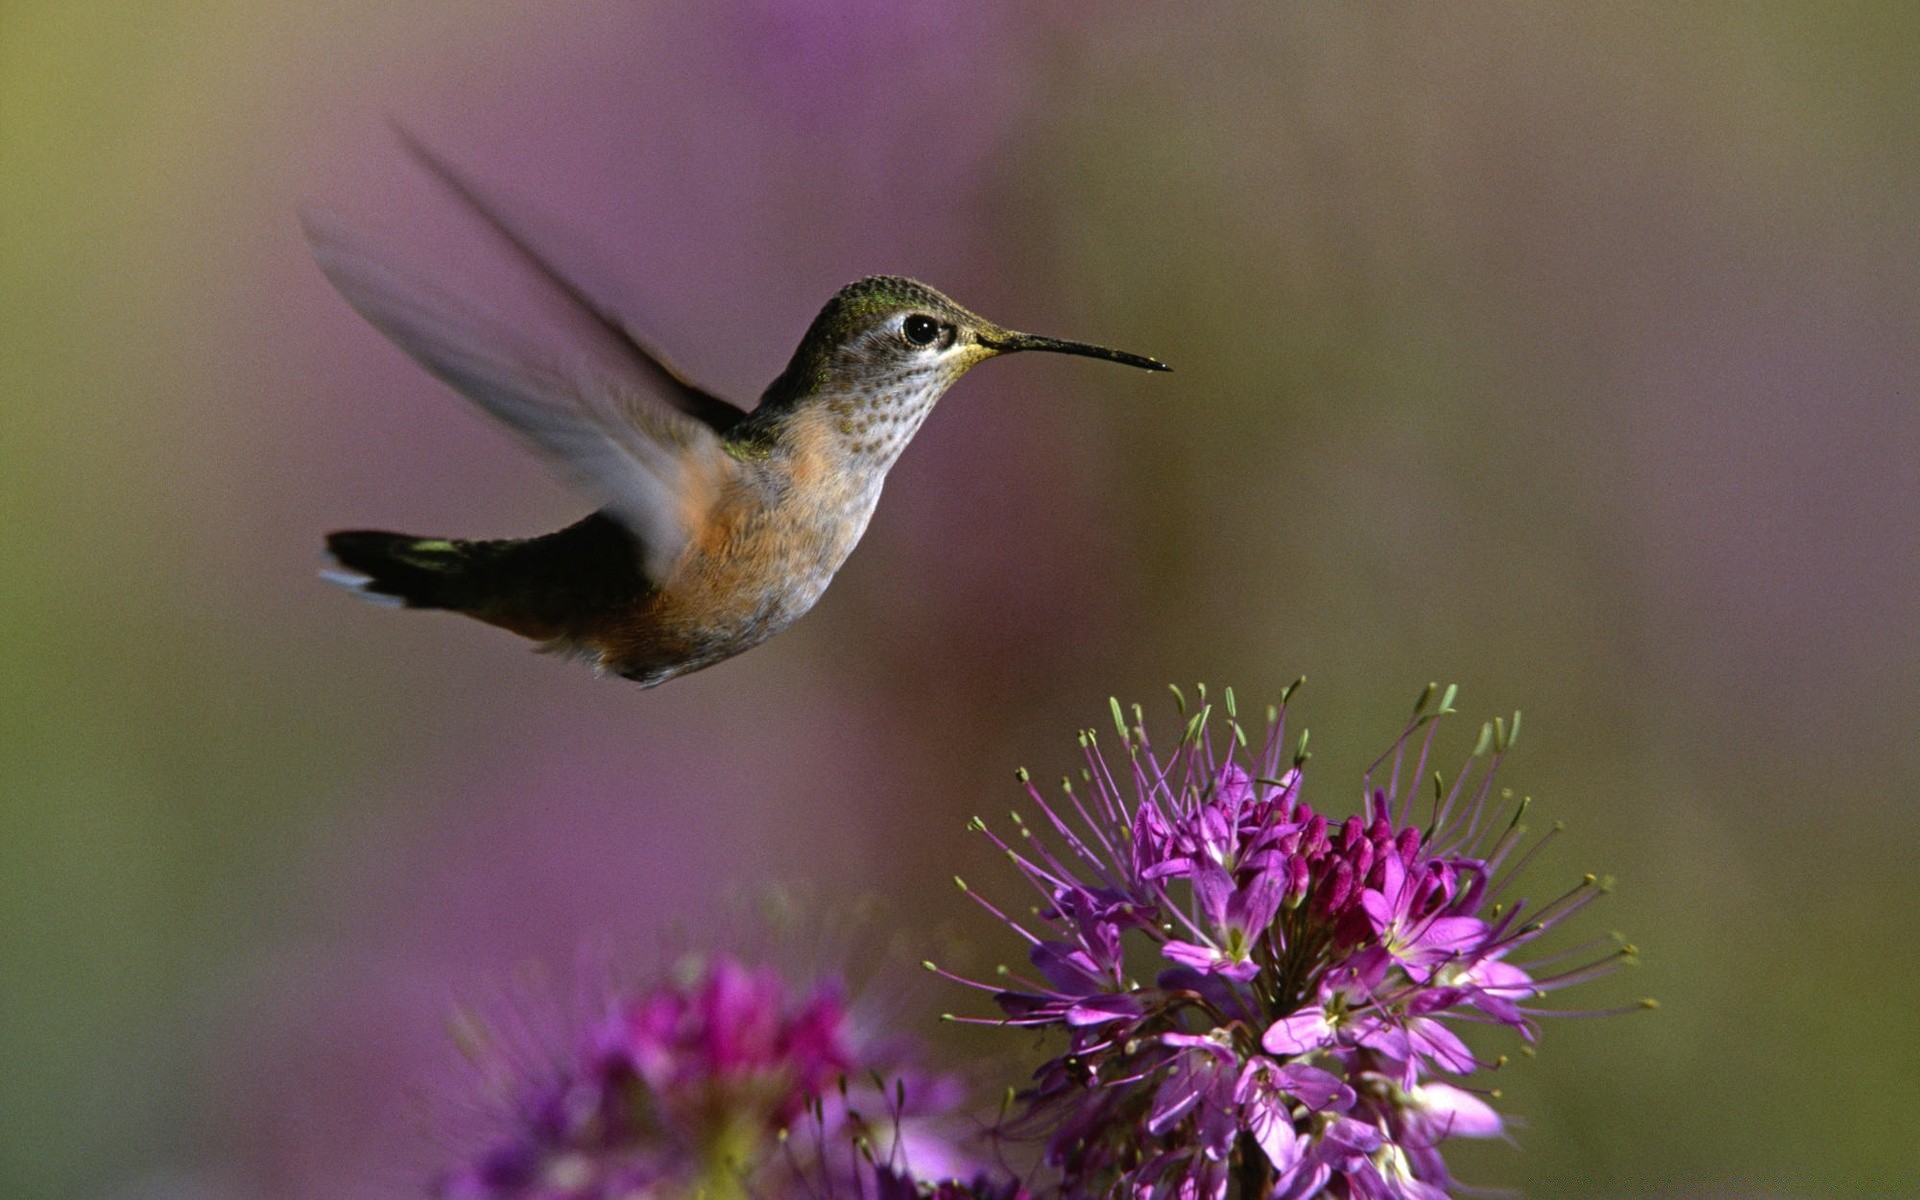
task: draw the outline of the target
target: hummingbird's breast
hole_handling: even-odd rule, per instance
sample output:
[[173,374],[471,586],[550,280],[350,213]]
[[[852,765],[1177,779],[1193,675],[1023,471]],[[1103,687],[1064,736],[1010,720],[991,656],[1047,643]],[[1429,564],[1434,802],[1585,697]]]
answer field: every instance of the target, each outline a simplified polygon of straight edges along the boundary
[[795,421],[776,451],[753,463],[725,488],[673,572],[646,604],[603,640],[602,661],[609,668],[650,686],[741,652],[778,633],[813,607],[863,535],[880,495],[885,472],[866,462],[850,461],[833,428],[817,421]]

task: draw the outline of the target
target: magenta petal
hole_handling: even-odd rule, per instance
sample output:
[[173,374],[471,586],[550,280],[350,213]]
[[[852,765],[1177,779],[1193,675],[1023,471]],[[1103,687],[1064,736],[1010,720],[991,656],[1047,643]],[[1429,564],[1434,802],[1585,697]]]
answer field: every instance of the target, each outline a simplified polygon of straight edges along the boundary
[[1290,804],[1298,798],[1301,781],[1301,772],[1296,768],[1289,768],[1279,779],[1277,788],[1268,784],[1266,788],[1266,798],[1270,801],[1283,804]]
[[1523,1027],[1527,1024],[1525,1015],[1516,1004],[1497,995],[1476,991],[1470,994],[1468,1001],[1471,1005],[1497,1021],[1510,1026]]
[[1137,1018],[1143,1011],[1137,998],[1127,995],[1097,995],[1076,1003],[1065,1011],[1067,1025],[1078,1027],[1096,1025],[1115,1020]]
[[1262,1046],[1268,1053],[1286,1056],[1305,1054],[1331,1044],[1334,1038],[1332,1027],[1326,1020],[1324,1011],[1316,1006],[1282,1019],[1271,1025],[1262,1037]]
[[1225,869],[1215,862],[1201,860],[1195,863],[1191,879],[1194,896],[1207,923],[1216,929],[1226,924],[1228,907],[1234,893],[1233,879]]
[[1193,992],[1219,1009],[1227,1009],[1235,1004],[1235,993],[1228,980],[1221,976],[1204,970],[1183,966],[1173,966],[1162,971],[1156,976],[1155,986],[1167,992]]
[[1304,1155],[1305,1138],[1296,1131],[1290,1118],[1283,1113],[1266,1110],[1249,1117],[1249,1129],[1278,1174],[1282,1176],[1296,1167]]
[[[1333,986],[1355,999],[1369,999],[1383,985],[1388,969],[1395,963],[1392,957],[1382,946],[1374,945],[1358,951],[1348,961],[1342,974],[1334,979]],[[1327,994],[1324,985],[1322,995]]]
[[1171,1032],[1160,1035],[1161,1044],[1184,1049],[1199,1049],[1205,1051],[1211,1057],[1231,1061],[1234,1056],[1232,1050],[1216,1038],[1204,1035]]
[[1496,959],[1485,959],[1473,965],[1466,974],[1467,981],[1476,985],[1486,994],[1513,1000],[1522,1000],[1539,992],[1530,975],[1524,969]]
[[1444,1069],[1459,1074],[1467,1074],[1476,1070],[1479,1064],[1462,1041],[1450,1028],[1431,1018],[1416,1018],[1408,1024],[1408,1034],[1414,1051],[1430,1058]]
[[1083,949],[1070,943],[1057,941],[1035,944],[1029,952],[1030,960],[1052,986],[1069,994],[1098,989],[1104,982],[1101,971]]
[[1379,889],[1380,895],[1397,911],[1404,911],[1408,906],[1412,891],[1405,868],[1398,855],[1390,850],[1381,861],[1382,879]]
[[1375,1020],[1369,1020],[1362,1025],[1362,1030],[1354,1039],[1357,1044],[1370,1048],[1396,1063],[1406,1063],[1412,1052],[1409,1036],[1406,1030],[1396,1025],[1391,1025]]
[[1206,973],[1219,975],[1236,982],[1245,982],[1258,974],[1259,966],[1251,961],[1229,959],[1216,949],[1182,941],[1164,943],[1161,950],[1164,956],[1184,966]]
[[1379,1147],[1382,1141],[1382,1135],[1376,1127],[1347,1117],[1338,1117],[1331,1122],[1323,1135],[1323,1139],[1345,1150],[1362,1154],[1370,1154]]
[[1394,1200],[1450,1200],[1449,1193],[1444,1189],[1417,1179],[1401,1178],[1388,1185],[1383,1182],[1387,1190],[1382,1194]]
[[1278,1067],[1274,1074],[1274,1080],[1279,1089],[1298,1099],[1310,1109],[1321,1110],[1333,1107],[1343,1110],[1350,1107],[1356,1101],[1353,1091],[1336,1076],[1322,1069],[1297,1063],[1290,1063]]
[[1221,769],[1216,783],[1215,797],[1218,802],[1232,809],[1237,809],[1246,803],[1253,795],[1252,779],[1244,769],[1235,763],[1229,763]]
[[1448,1084],[1435,1082],[1415,1088],[1413,1106],[1419,1115],[1421,1124],[1434,1141],[1451,1136],[1484,1138],[1500,1136],[1504,1128],[1502,1119],[1495,1110],[1478,1096]]
[[1406,1002],[1404,1010],[1408,1016],[1423,1016],[1455,1007],[1467,999],[1468,992],[1461,987],[1443,986],[1424,989]]
[[1155,1136],[1162,1134],[1171,1125],[1187,1113],[1200,1100],[1200,1089],[1191,1079],[1181,1075],[1177,1075],[1165,1084],[1156,1098],[1155,1105],[1146,1122],[1146,1132]]
[[1286,894],[1287,877],[1283,864],[1276,863],[1276,869],[1264,870],[1229,900],[1226,912],[1227,924],[1255,936],[1264,931],[1273,920]]
[[1429,923],[1423,931],[1419,940],[1422,946],[1444,950],[1454,953],[1461,953],[1476,945],[1486,936],[1487,926],[1480,920],[1468,917],[1441,917]]
[[1360,895],[1360,905],[1365,912],[1375,933],[1380,933],[1393,926],[1399,915],[1394,905],[1381,893],[1368,888]]
[[1276,1181],[1269,1200],[1310,1200],[1324,1191],[1331,1177],[1331,1168],[1324,1163],[1311,1162],[1302,1164],[1290,1175],[1284,1175]]
[[1256,1055],[1243,1068],[1233,1088],[1233,1099],[1244,1127],[1251,1133],[1279,1174],[1283,1176],[1298,1165],[1305,1153],[1305,1140],[1296,1129],[1285,1089],[1279,1086],[1281,1068],[1272,1059]]
[[1235,982],[1244,983],[1255,977],[1260,972],[1258,964],[1250,960],[1231,961],[1223,958],[1215,965],[1215,973]]
[[1161,947],[1163,956],[1179,964],[1203,971],[1211,971],[1219,957],[1218,951],[1211,947],[1183,941],[1169,941]]

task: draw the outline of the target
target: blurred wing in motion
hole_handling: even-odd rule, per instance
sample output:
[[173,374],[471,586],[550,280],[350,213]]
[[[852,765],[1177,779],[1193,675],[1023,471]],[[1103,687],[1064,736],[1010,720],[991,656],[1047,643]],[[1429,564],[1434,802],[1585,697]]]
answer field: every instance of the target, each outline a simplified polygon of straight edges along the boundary
[[552,458],[569,480],[600,496],[642,542],[647,577],[661,583],[704,518],[725,479],[739,469],[712,427],[657,399],[659,363],[638,351],[654,370],[565,370],[500,321],[481,312],[433,284],[392,265],[392,259],[329,214],[309,212],[302,218],[318,265],[352,306],[417,361]]
[[691,382],[615,315],[611,306],[594,296],[580,282],[562,273],[538,250],[524,226],[505,217],[505,205],[495,202],[410,132],[396,123],[392,128],[410,154],[500,238],[522,264],[537,277],[578,340],[591,344],[615,361],[650,393],[722,434],[746,414],[743,410]]

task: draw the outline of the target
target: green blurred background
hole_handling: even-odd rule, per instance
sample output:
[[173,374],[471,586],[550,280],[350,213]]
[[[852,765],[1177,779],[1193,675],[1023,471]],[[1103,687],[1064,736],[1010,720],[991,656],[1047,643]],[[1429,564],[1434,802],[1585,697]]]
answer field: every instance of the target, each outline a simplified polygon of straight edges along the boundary
[[[1304,672],[1316,800],[1338,807],[1427,678],[1462,683],[1461,752],[1480,714],[1523,707],[1527,733],[1507,780],[1571,825],[1540,886],[1589,868],[1621,880],[1593,924],[1630,933],[1646,964],[1573,996],[1596,1007],[1658,995],[1658,1014],[1559,1025],[1501,1081],[1522,1148],[1470,1147],[1463,1174],[1542,1196],[1882,1195],[1920,1192],[1920,878],[1913,869],[1920,777],[1920,409],[1920,6],[1758,5],[1221,6],[1200,18],[1146,5],[861,3],[539,4],[0,3],[0,1197],[403,1197],[440,1154],[418,1126],[447,1007],[532,961],[561,965],[595,936],[644,956],[665,924],[702,928],[725,890],[778,878],[889,897],[894,925],[986,937],[944,880],[1001,870],[961,821],[1013,801],[1012,767],[1057,772],[1111,693],[1156,704],[1166,681],[1203,679],[1263,698]],[[460,537],[544,532],[582,511],[537,465],[360,323],[308,262],[294,213],[315,202],[389,229],[425,263],[487,278],[476,240],[409,168],[382,122],[389,113],[571,235],[698,375],[741,399],[756,394],[834,286],[877,270],[917,274],[1002,322],[1162,355],[1177,373],[1156,379],[1073,360],[993,363],[959,386],[904,458],[862,548],[814,614],[768,647],[653,693],[600,679],[473,623],[360,607],[313,580],[322,531],[367,523]]]

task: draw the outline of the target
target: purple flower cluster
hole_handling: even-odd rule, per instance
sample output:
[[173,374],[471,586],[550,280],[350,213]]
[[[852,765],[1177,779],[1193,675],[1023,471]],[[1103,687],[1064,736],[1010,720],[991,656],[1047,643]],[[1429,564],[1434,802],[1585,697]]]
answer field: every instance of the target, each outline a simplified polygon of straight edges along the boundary
[[637,994],[607,997],[567,1049],[540,1046],[536,1036],[492,1040],[481,1064],[503,1085],[491,1131],[465,1164],[437,1179],[432,1190],[438,1200],[615,1200],[643,1196],[739,1197],[782,1194],[872,1192],[883,1178],[905,1178],[908,1161],[950,1170],[958,1162],[933,1126],[964,1097],[957,1081],[919,1071],[902,1042],[870,1040],[852,1017],[837,981],[795,991],[776,971],[721,957],[690,964],[680,978]]
[[1515,859],[1525,802],[1497,820],[1494,773],[1520,722],[1491,722],[1462,772],[1415,811],[1435,727],[1455,693],[1428,688],[1399,737],[1363,779],[1363,813],[1331,820],[1301,799],[1305,745],[1286,753],[1284,705],[1270,711],[1264,748],[1251,748],[1227,692],[1222,715],[1203,700],[1171,755],[1155,756],[1135,708],[1131,726],[1113,705],[1131,785],[1125,792],[1088,731],[1083,785],[1052,801],[1027,785],[1045,830],[1032,830],[1015,814],[1017,834],[1006,840],[977,822],[1045,898],[1030,929],[974,894],[1026,940],[1036,976],[988,984],[1005,1016],[991,1023],[1061,1029],[1068,1048],[1040,1068],[1009,1125],[1039,1135],[1065,1195],[1197,1199],[1240,1197],[1440,1200],[1453,1184],[1439,1149],[1448,1137],[1498,1137],[1504,1123],[1483,1095],[1455,1082],[1488,1067],[1455,1032],[1466,1021],[1506,1025],[1531,1042],[1542,994],[1617,967],[1632,947],[1579,947],[1522,964],[1521,951],[1603,891],[1592,876],[1546,905],[1501,900],[1532,851]]
[[833,980],[798,989],[776,971],[725,957],[691,960],[671,978],[638,993],[604,989],[577,1032],[559,1040],[511,1030],[476,1058],[496,1084],[491,1124],[464,1163],[434,1182],[435,1200],[1031,1200],[1035,1194],[1069,1200],[1442,1200],[1456,1189],[1441,1150],[1450,1137],[1501,1137],[1506,1124],[1470,1078],[1490,1066],[1460,1036],[1464,1023],[1504,1026],[1531,1043],[1544,994],[1614,969],[1633,948],[1588,942],[1542,957],[1535,942],[1605,891],[1592,876],[1543,905],[1507,893],[1545,838],[1523,851],[1525,803],[1495,789],[1494,776],[1520,722],[1493,721],[1453,781],[1427,773],[1435,732],[1454,695],[1429,687],[1393,745],[1363,775],[1360,813],[1332,819],[1302,799],[1305,736],[1288,752],[1284,694],[1258,747],[1240,726],[1231,692],[1193,713],[1171,753],[1155,753],[1138,712],[1113,714],[1127,763],[1117,776],[1089,730],[1081,781],[1052,801],[1028,784],[1039,827],[1016,815],[1009,839],[976,822],[1043,897],[1024,923],[969,892],[1026,940],[1033,970],[986,983],[1003,1015],[977,1023],[1059,1030],[1067,1042],[1004,1113],[1000,1133],[1039,1141],[1042,1167],[1025,1180],[963,1154],[950,1137],[965,1088],[920,1068],[911,1043],[875,1036]]

